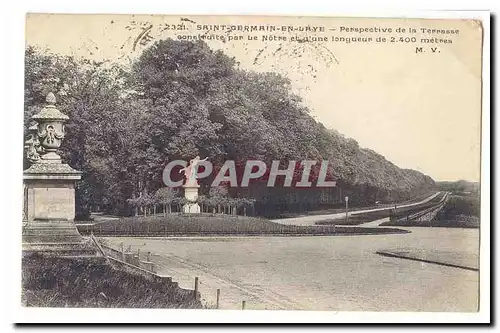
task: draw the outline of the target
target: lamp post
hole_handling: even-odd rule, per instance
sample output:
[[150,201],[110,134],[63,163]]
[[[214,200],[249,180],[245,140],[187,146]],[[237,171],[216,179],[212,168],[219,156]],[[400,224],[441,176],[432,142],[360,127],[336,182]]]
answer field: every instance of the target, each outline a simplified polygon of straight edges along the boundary
[[347,196],[345,196],[345,205],[346,203],[345,210],[345,223],[348,224],[348,205],[349,197]]

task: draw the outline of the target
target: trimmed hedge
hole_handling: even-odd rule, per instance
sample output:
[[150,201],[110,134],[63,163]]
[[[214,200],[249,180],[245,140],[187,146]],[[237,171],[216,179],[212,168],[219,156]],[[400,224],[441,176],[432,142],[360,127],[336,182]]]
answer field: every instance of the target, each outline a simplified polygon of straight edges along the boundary
[[161,216],[149,217],[135,217],[103,222],[93,226],[79,225],[79,230],[83,235],[92,232],[97,236],[142,236],[147,237],[182,236],[208,236],[231,235],[342,235],[404,232],[403,230],[386,228],[361,228],[326,226],[307,226],[285,225],[258,218],[224,215],[171,215],[165,217]]

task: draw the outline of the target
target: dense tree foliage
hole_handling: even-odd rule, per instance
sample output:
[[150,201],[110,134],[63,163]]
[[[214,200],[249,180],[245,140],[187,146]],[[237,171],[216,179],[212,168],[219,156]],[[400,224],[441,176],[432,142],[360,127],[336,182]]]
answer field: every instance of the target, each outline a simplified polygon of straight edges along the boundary
[[447,191],[452,192],[455,194],[463,194],[467,195],[470,194],[474,194],[479,195],[480,188],[480,184],[477,182],[473,182],[462,180],[457,181],[442,181],[436,182],[436,188],[442,191]]
[[[352,204],[405,199],[417,196],[433,188],[435,182],[431,178],[413,170],[401,169],[372,150],[360,148],[357,142],[315,121],[299,97],[292,93],[290,80],[276,73],[255,73],[238,69],[235,60],[218,51],[214,51],[202,42],[185,42],[169,40],[159,41],[144,51],[131,68],[50,54],[30,47],[26,49],[25,72],[25,130],[29,125],[31,116],[38,111],[49,91],[56,93],[59,108],[71,117],[67,127],[67,136],[62,148],[64,158],[74,167],[84,172],[83,179],[78,185],[77,194],[79,212],[83,214],[96,207],[115,213],[132,214],[153,202],[168,211],[175,200],[173,193],[162,189],[162,171],[168,161],[179,159],[189,160],[195,156],[209,157],[216,172],[227,159],[235,160],[240,171],[246,160],[257,159],[265,161],[280,160],[285,167],[290,160],[330,160],[329,177],[337,179],[338,187],[327,189],[314,188],[303,190],[281,187],[267,188],[264,180],[251,182],[249,188],[232,188],[226,191],[208,188],[213,178],[203,179],[200,201],[209,207],[225,206],[233,213],[251,208],[257,214],[273,215],[278,212],[314,209],[322,205],[341,205],[344,195],[349,195]],[[295,179],[300,178],[301,168],[296,167]],[[311,179],[316,179],[319,171],[315,167]]]
[[446,220],[462,219],[465,216],[480,218],[480,201],[479,197],[474,195],[466,196],[458,196],[452,195],[446,203],[442,211],[440,212],[439,219]]

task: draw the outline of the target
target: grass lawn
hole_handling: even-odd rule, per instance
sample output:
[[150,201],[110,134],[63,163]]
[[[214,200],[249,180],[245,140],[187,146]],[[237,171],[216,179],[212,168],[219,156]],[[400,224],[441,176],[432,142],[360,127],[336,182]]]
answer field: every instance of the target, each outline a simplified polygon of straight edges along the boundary
[[202,308],[201,302],[193,300],[193,292],[179,288],[169,284],[152,282],[141,276],[128,273],[114,268],[100,258],[65,258],[35,254],[23,256],[22,263],[22,302],[23,306],[44,307],[104,307],[127,308]]
[[91,233],[91,228],[96,236],[147,236],[153,237],[170,236],[191,236],[248,235],[342,235],[384,233],[395,233],[404,232],[403,230],[391,228],[363,228],[324,226],[306,226],[284,225],[267,220],[250,217],[222,215],[213,216],[209,214],[197,215],[172,215],[167,216],[139,217],[124,218],[119,220],[103,222],[93,226],[79,225],[79,231],[83,234]]
[[334,219],[324,220],[316,222],[317,225],[329,225],[333,224],[340,225],[360,225],[364,223],[369,222],[387,217],[389,217],[390,214],[388,210],[383,211],[379,211],[359,214],[349,216],[347,223],[344,218],[342,219]]

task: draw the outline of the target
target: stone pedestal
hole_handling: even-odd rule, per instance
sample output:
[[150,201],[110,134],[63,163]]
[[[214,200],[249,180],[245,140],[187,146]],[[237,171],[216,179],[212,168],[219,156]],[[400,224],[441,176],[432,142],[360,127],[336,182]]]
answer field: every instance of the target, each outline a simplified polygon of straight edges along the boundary
[[195,214],[199,214],[201,211],[200,207],[196,201],[198,197],[199,185],[188,185],[190,186],[185,185],[184,188],[184,194],[185,198],[189,201],[183,207],[183,211],[184,213]]
[[35,163],[23,173],[25,188],[25,204],[26,210],[25,215],[26,221],[23,227],[23,249],[28,250],[68,252],[66,251],[79,252],[85,249],[83,238],[79,233],[74,222],[75,214],[75,182],[81,178],[81,172],[72,169],[69,165],[60,163]]

